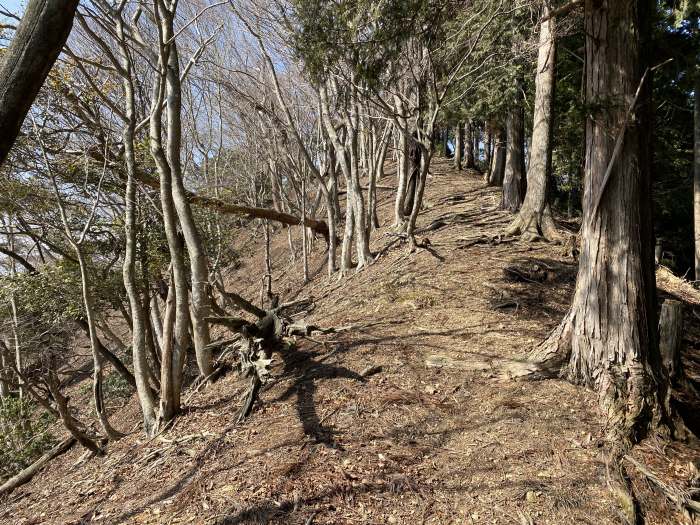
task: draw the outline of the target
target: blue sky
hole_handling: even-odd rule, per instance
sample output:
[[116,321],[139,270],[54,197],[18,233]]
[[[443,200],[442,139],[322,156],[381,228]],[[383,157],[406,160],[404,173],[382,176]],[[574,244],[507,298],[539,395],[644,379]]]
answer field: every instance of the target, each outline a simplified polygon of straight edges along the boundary
[[0,0],[0,5],[5,9],[11,12],[15,13],[19,13],[23,9],[25,4],[25,0]]

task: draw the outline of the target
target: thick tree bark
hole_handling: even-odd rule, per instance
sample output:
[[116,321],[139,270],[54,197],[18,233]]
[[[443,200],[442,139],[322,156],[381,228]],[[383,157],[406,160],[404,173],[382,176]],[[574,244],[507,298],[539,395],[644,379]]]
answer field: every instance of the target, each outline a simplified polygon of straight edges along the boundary
[[555,33],[555,20],[549,17],[549,9],[545,1],[544,19],[541,23],[540,28],[538,59],[535,83],[536,89],[534,108],[533,128],[527,177],[527,191],[519,214],[505,232],[509,235],[521,235],[524,240],[544,239],[549,240],[558,240],[558,235],[547,199],[548,195],[548,181],[551,169],[551,139],[553,123],[553,97],[555,81],[556,38]]
[[[598,392],[613,438],[623,445],[637,441],[662,414],[660,386],[663,376],[657,336],[655,279],[653,257],[653,234],[651,216],[651,186],[647,153],[649,143],[644,115],[648,85],[642,91],[644,95],[634,110],[635,93],[642,81],[642,43],[648,34],[645,22],[651,10],[649,1],[629,2],[587,0],[585,6],[586,62],[586,96],[588,107],[597,109],[586,120],[585,188],[583,206],[582,246],[575,294],[571,309],[562,323],[532,356],[542,370],[551,370],[563,365],[570,380],[592,388]],[[612,158],[616,140],[625,131],[617,159]],[[637,117],[628,122],[628,112]]]
[[504,180],[506,161],[506,132],[502,127],[498,126],[494,131],[494,137],[495,141],[494,145],[492,161],[488,179],[488,186],[501,186]]
[[507,123],[507,139],[505,169],[501,207],[514,213],[518,211],[522,203],[525,193],[524,135],[524,108],[522,98],[522,92],[518,89],[515,102],[508,116]]
[[475,129],[473,122],[470,120],[466,122],[465,129],[464,141],[465,149],[465,169],[475,169],[475,150],[474,146],[475,140]]
[[695,68],[694,109],[694,221],[695,243],[695,279],[700,281],[700,54]]
[[70,34],[78,0],[30,0],[12,41],[5,51],[0,70],[0,130],[0,164],[5,160],[19,133],[23,121]]
[[464,123],[458,121],[455,131],[455,140],[454,161],[454,165],[457,170],[462,170],[463,153],[464,135]]

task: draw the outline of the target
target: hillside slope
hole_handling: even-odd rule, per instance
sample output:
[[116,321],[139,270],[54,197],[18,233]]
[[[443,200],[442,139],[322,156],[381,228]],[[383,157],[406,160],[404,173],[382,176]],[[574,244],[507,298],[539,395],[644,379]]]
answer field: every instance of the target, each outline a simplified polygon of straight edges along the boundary
[[[380,192],[382,228],[373,235],[373,250],[379,255],[374,265],[343,280],[327,280],[320,240],[314,248],[311,283],[302,287],[300,261],[290,262],[285,231],[276,233],[273,244],[275,287],[285,301],[312,295],[316,306],[306,318],[321,326],[341,328],[338,333],[299,340],[295,351],[276,357],[273,376],[251,418],[238,426],[234,418],[246,385],[232,372],[207,388],[185,393],[186,412],[165,433],[148,442],[136,427],[140,417],[134,402],[112,418],[117,428],[133,432],[110,447],[108,456],[77,464],[84,451],[76,449],[56,460],[44,473],[3,502],[0,519],[4,523],[143,523],[428,524],[466,523],[619,524],[616,504],[607,487],[602,449],[605,424],[592,393],[563,381],[517,382],[502,380],[494,367],[500,360],[520,357],[561,320],[570,299],[576,272],[575,261],[560,256],[561,249],[547,244],[479,243],[485,236],[497,236],[511,215],[498,210],[499,190],[485,188],[476,172],[453,172],[445,161],[437,161],[426,191],[426,210],[418,220],[430,247],[411,255],[390,231],[393,192]],[[262,233],[239,232],[235,247],[243,253],[241,266],[227,275],[228,286],[251,299],[259,297],[263,264]],[[544,283],[505,279],[503,268],[515,264],[536,264],[548,274]],[[673,523],[677,519],[664,506],[648,510],[649,523]],[[681,465],[688,463],[683,449],[665,449]],[[375,374],[362,374],[371,367],[382,367]],[[392,176],[381,183],[393,185]]]

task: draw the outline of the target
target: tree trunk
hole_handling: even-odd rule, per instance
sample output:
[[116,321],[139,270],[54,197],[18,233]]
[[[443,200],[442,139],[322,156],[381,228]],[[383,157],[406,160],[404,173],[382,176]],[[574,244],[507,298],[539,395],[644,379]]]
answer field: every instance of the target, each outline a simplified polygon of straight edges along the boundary
[[694,220],[695,242],[695,279],[700,281],[700,55],[695,68],[694,109]]
[[183,248],[178,232],[178,222],[172,191],[172,171],[164,150],[162,140],[162,122],[163,102],[166,90],[166,80],[168,63],[167,48],[164,44],[169,38],[163,28],[168,23],[164,22],[158,26],[162,52],[159,57],[158,69],[154,82],[151,103],[150,134],[150,148],[159,176],[160,199],[164,225],[171,261],[171,277],[164,321],[161,367],[161,395],[158,419],[167,423],[180,411],[180,395],[181,375],[185,354],[189,341],[189,293]]
[[553,220],[548,200],[548,181],[551,169],[551,139],[553,123],[553,99],[555,80],[556,39],[555,32],[555,20],[549,17],[549,9],[545,1],[544,6],[544,20],[540,26],[538,59],[535,83],[536,87],[532,138],[529,152],[530,158],[527,174],[527,191],[519,214],[505,232],[509,235],[521,235],[523,239],[528,241],[537,239],[558,240],[559,236]]
[[470,169],[474,169],[475,165],[475,150],[474,145],[475,141],[474,124],[470,119],[465,126],[465,135],[464,139],[465,149],[465,168]]
[[82,250],[78,245],[74,243],[77,258],[78,258],[81,280],[83,302],[86,314],[86,321],[88,325],[93,361],[93,395],[96,413],[100,422],[100,424],[107,437],[111,440],[117,440],[123,436],[120,432],[116,431],[110,424],[104,402],[103,381],[103,359],[98,349],[97,335],[95,323],[94,303],[92,294],[89,288],[89,279],[86,264]]
[[[306,229],[302,224],[301,228],[302,244],[302,252],[303,274],[304,284],[308,283],[309,279],[308,252]],[[301,206],[302,222],[306,217],[306,186],[305,179],[303,177],[301,183]]]
[[[397,189],[395,204],[395,213],[394,226],[400,229],[403,228],[405,220],[405,204],[406,188],[408,181],[408,176],[409,170],[408,165],[409,161],[408,144],[408,140],[406,136],[400,129],[396,129],[398,136]],[[397,103],[397,111],[403,110],[403,102],[399,100]],[[400,125],[404,130],[406,124],[405,119],[399,118]]]
[[9,383],[8,382],[10,367],[8,360],[9,358],[8,353],[6,350],[6,345],[0,340],[0,398],[7,397],[10,393]]
[[404,216],[410,216],[413,210],[419,178],[421,170],[421,148],[415,140],[411,140],[408,150],[408,177],[405,195],[404,198],[404,207],[403,212]]
[[485,129],[484,136],[484,175],[485,179],[484,182],[488,182],[488,178],[490,170],[491,160],[491,151],[493,139],[492,132],[492,126],[490,122],[486,121],[484,125]]
[[30,0],[12,41],[4,53],[4,58],[0,67],[0,129],[4,130],[0,137],[0,165],[5,160],[19,133],[22,123],[65,43],[71,30],[78,0]]
[[148,321],[145,317],[136,280],[136,251],[137,247],[136,230],[136,187],[134,177],[136,163],[134,143],[136,120],[135,96],[130,56],[126,46],[123,23],[120,12],[117,22],[117,32],[119,40],[122,66],[124,71],[123,84],[125,99],[125,114],[128,120],[123,132],[125,166],[127,174],[125,194],[125,249],[123,267],[123,280],[129,301],[132,320],[132,352],[137,393],[141,407],[145,433],[150,436],[156,431],[155,405],[149,382],[150,372],[146,350],[146,325]]
[[455,140],[454,161],[454,165],[457,170],[462,170],[462,160],[464,137],[464,124],[459,121],[455,130]]
[[[588,107],[596,108],[586,121],[585,189],[583,203],[582,245],[576,289],[571,309],[561,324],[533,355],[543,370],[565,364],[569,380],[592,388],[598,392],[613,438],[624,446],[639,440],[660,415],[660,383],[663,379],[657,332],[650,173],[647,159],[649,143],[643,109],[639,110],[632,122],[627,122],[627,112],[632,106],[643,73],[641,44],[649,33],[645,23],[651,12],[650,1],[629,2],[586,0],[585,7],[586,60],[586,98]],[[626,129],[617,160],[613,159],[616,138]],[[605,173],[614,160],[606,188]],[[644,99],[638,106],[648,107],[649,101]],[[651,92],[645,87],[643,99]]]
[[501,186],[503,183],[505,173],[506,159],[506,131],[500,126],[495,129],[494,133],[495,141],[491,166],[488,181],[488,186]]
[[507,123],[507,145],[502,200],[501,207],[514,213],[520,208],[525,192],[524,140],[524,110],[522,98],[522,93],[519,88],[516,94],[516,100],[508,116]]
[[[173,41],[170,48],[166,79],[168,135],[167,144],[167,158],[171,169],[172,193],[173,200],[182,231],[190,262],[191,284],[191,310],[192,336],[200,377],[208,377],[213,370],[211,350],[209,349],[210,333],[207,318],[211,316],[211,306],[209,300],[209,279],[208,262],[200,235],[191,210],[184,185],[181,161],[181,88],[177,44]],[[164,16],[165,23],[168,26],[164,32],[167,41],[172,39],[174,13]]]
[[422,206],[423,197],[427,179],[432,153],[430,149],[424,145],[417,146],[419,154],[417,172],[417,181],[412,209],[407,225],[406,232],[411,250],[414,250],[416,246],[414,234],[417,218]]

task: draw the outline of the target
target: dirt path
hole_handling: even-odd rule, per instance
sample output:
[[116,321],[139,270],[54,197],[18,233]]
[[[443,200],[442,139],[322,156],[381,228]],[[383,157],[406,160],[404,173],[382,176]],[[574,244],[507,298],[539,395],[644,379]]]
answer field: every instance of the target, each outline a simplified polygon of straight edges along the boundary
[[[43,476],[14,494],[0,511],[2,523],[132,523],[436,524],[463,523],[611,524],[619,521],[608,489],[600,449],[604,426],[592,394],[562,381],[520,383],[499,380],[489,365],[496,360],[521,357],[560,320],[568,303],[576,270],[573,261],[558,257],[556,248],[505,243],[496,245],[473,244],[480,237],[497,235],[511,216],[498,210],[499,191],[484,188],[477,174],[455,173],[438,161],[428,186],[426,211],[419,219],[431,249],[410,255],[390,232],[391,192],[381,193],[383,228],[374,235],[373,249],[381,255],[373,266],[340,282],[327,280],[319,245],[312,263],[318,274],[310,285],[299,289],[298,272],[287,271],[274,285],[288,297],[313,295],[318,303],[310,318],[321,326],[352,327],[340,333],[298,342],[297,350],[277,359],[273,382],[262,394],[263,403],[246,423],[236,427],[234,417],[244,385],[231,373],[203,392],[185,396],[189,408],[172,429],[147,444],[138,431],[113,446],[108,457],[75,467],[80,450],[64,456]],[[262,254],[259,245],[243,258],[242,267],[230,276],[232,285],[256,299]],[[534,259],[553,271],[546,283],[512,283],[503,279],[504,266]],[[281,268],[287,264],[286,235],[278,232],[273,247]],[[126,429],[139,421],[134,403],[115,423]],[[365,379],[360,373],[373,365],[382,369]]]

